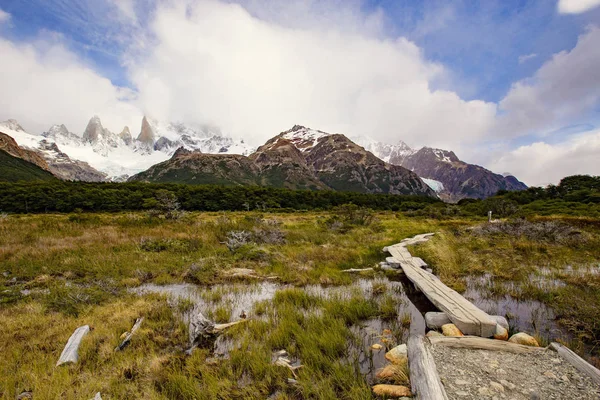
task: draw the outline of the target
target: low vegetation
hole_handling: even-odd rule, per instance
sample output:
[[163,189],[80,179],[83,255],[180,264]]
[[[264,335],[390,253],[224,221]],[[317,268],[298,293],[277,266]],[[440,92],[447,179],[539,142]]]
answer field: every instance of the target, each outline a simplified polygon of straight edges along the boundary
[[[293,201],[329,201],[322,211],[269,212],[245,211],[196,212],[189,204],[207,199],[200,188],[180,190],[178,186],[133,184],[109,196],[130,196],[126,201],[145,203],[145,211],[109,213],[29,214],[0,213],[0,376],[0,399],[12,399],[24,391],[34,391],[36,399],[91,398],[98,390],[112,398],[185,399],[253,398],[304,399],[363,399],[372,396],[368,381],[360,372],[357,351],[361,338],[355,327],[370,320],[389,321],[395,343],[399,343],[412,320],[386,285],[375,279],[368,293],[347,289],[357,278],[343,269],[375,267],[375,275],[385,274],[376,267],[384,258],[382,247],[423,232],[437,232],[433,239],[409,250],[425,260],[443,281],[461,292],[466,290],[473,278],[486,277],[481,296],[508,296],[517,301],[533,299],[553,309],[563,330],[571,334],[570,347],[591,358],[600,354],[600,326],[596,315],[600,305],[600,225],[598,218],[576,216],[566,213],[551,216],[529,215],[526,208],[537,201],[570,203],[565,196],[527,202],[502,194],[488,201],[465,201],[456,206],[412,199],[421,211],[409,208],[407,198],[396,204],[406,211],[374,211],[357,205],[343,205],[344,195],[300,191]],[[198,348],[188,355],[189,337],[183,316],[195,307],[190,299],[175,302],[157,294],[135,294],[132,290],[146,284],[190,284],[205,288],[201,297],[210,306],[205,314],[217,322],[228,322],[239,318],[222,283],[241,293],[247,283],[264,280],[279,285],[271,300],[260,301],[247,311],[249,320],[228,330],[222,339],[228,348],[228,357],[216,357],[210,348]],[[66,341],[75,328],[88,323],[94,330],[83,342],[79,364],[58,368],[54,366]],[[61,190],[74,190],[64,202],[66,210],[84,203],[90,193],[92,205],[101,203],[116,185],[64,185]],[[252,189],[261,196],[275,193],[270,189],[214,188],[213,202],[220,198],[244,208]],[[121,337],[141,315],[147,318],[128,348],[121,352],[113,352]],[[273,351],[286,350],[302,367],[294,372],[272,363]],[[505,204],[495,209],[512,215],[488,224],[485,209],[496,201],[516,202],[517,212]],[[25,189],[52,190],[46,183],[5,185],[9,191],[23,191],[16,199],[28,198]],[[387,196],[348,197],[374,201],[370,208],[392,208]],[[343,290],[324,296],[314,289],[343,286]],[[597,202],[579,202],[579,207],[597,207]],[[58,210],[58,191],[50,196]],[[292,191],[277,191],[280,201]],[[82,187],[81,201],[72,201]],[[588,181],[582,190],[593,193]],[[250,269],[251,276],[235,274]]]

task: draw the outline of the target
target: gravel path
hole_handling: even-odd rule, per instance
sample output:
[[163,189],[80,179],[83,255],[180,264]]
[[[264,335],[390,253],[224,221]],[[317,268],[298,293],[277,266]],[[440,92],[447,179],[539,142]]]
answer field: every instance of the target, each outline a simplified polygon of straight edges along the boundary
[[556,353],[550,350],[536,354],[517,354],[493,351],[450,348],[442,345],[430,347],[438,372],[450,399],[478,400],[482,399],[549,400],[567,399],[572,400],[600,400],[600,388],[586,376],[582,374]]

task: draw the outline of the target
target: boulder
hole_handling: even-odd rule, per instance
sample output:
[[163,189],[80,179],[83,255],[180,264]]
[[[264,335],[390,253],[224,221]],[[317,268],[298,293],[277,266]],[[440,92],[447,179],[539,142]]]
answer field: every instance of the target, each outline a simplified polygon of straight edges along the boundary
[[389,361],[394,364],[402,364],[406,362],[407,358],[407,347],[405,343],[400,345],[393,348],[385,354],[385,358]]
[[446,324],[441,327],[444,336],[456,337],[459,336],[464,336],[462,332],[453,324]]
[[444,325],[452,323],[448,316],[442,312],[428,312],[425,314],[425,318],[426,326],[430,329],[435,329],[433,330],[440,329]]
[[405,386],[397,385],[379,384],[372,387],[373,391],[376,395],[380,396],[384,396],[389,398],[412,397],[412,394],[409,388]]
[[504,341],[508,340],[508,331],[503,327],[499,324],[496,325],[496,330],[494,334],[494,339],[499,340],[504,340]]
[[495,320],[500,326],[507,330],[509,330],[509,326],[508,322],[506,318],[502,316],[491,316],[491,318]]
[[376,343],[371,346],[371,349],[378,351],[382,349],[384,347],[380,344]]
[[540,347],[540,346],[537,340],[533,337],[525,333],[521,332],[510,337],[509,342],[528,346],[536,347]]
[[427,332],[426,336],[429,337],[440,337],[444,336],[443,334],[439,333],[440,332],[433,330],[431,330]]

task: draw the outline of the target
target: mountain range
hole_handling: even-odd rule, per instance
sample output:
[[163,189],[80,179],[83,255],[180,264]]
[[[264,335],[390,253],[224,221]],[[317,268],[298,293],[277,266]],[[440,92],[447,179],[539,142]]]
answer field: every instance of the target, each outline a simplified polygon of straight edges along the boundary
[[35,164],[45,163],[43,169],[64,180],[99,181],[118,181],[131,180],[242,185],[247,184],[315,190],[326,189],[379,193],[423,194],[432,196],[434,191],[445,201],[455,202],[463,198],[483,198],[493,195],[499,190],[521,190],[527,187],[514,177],[496,174],[482,167],[461,161],[452,151],[424,147],[414,150],[402,141],[394,145],[382,143],[365,137],[348,138],[340,134],[331,134],[297,125],[271,139],[256,150],[241,140],[234,140],[224,135],[216,128],[206,125],[192,126],[180,123],[165,123],[146,117],[142,119],[139,134],[133,136],[128,126],[119,133],[113,133],[104,127],[99,117],[93,116],[81,136],[69,131],[65,125],[54,125],[40,135],[27,133],[15,120],[0,122],[0,131],[15,139],[21,149],[31,155],[22,158],[28,161],[37,156]]

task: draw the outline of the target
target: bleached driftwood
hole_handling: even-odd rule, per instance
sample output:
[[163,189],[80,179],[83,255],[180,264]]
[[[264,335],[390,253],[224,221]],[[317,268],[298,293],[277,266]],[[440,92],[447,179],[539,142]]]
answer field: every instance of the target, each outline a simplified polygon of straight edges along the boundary
[[427,347],[429,345],[424,337],[420,335],[411,335],[408,340],[407,346],[410,375],[411,388],[413,393],[417,399],[426,400],[448,400],[448,397],[442,384],[437,371],[434,360]]
[[302,368],[302,365],[294,366],[290,359],[288,358],[289,354],[284,349],[275,353],[273,359],[274,359],[273,364],[279,366],[286,367],[292,372],[293,376],[297,379],[296,370]]
[[557,352],[561,357],[567,361],[572,365],[578,370],[591,378],[596,384],[600,385],[600,370],[594,367],[582,358],[572,351],[566,347],[556,342],[552,342],[549,347]]
[[535,347],[522,345],[500,340],[488,339],[475,336],[464,336],[462,337],[430,337],[429,340],[432,345],[441,345],[449,347],[458,348],[475,349],[495,351],[501,351],[522,354],[543,352],[546,349],[539,347]]
[[78,350],[82,340],[85,335],[90,331],[90,327],[87,325],[83,325],[85,326],[78,327],[71,336],[62,352],[60,357],[55,366],[59,366],[66,363],[76,363],[78,360]]
[[216,324],[212,321],[206,318],[198,309],[194,309],[190,315],[189,330],[189,337],[191,348],[190,350],[196,347],[204,341],[211,338],[216,335],[233,326],[246,321],[246,318],[238,321],[222,324]]
[[119,351],[124,349],[130,342],[134,334],[140,327],[144,319],[144,317],[142,317],[137,319],[131,330],[126,335],[124,339],[121,343],[120,345],[115,348],[115,351]]
[[358,273],[362,272],[373,271],[373,268],[367,268],[357,269],[351,268],[353,269],[347,269],[342,271],[342,272],[351,273]]

